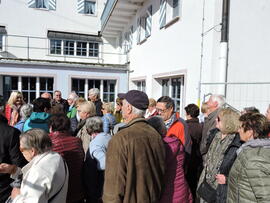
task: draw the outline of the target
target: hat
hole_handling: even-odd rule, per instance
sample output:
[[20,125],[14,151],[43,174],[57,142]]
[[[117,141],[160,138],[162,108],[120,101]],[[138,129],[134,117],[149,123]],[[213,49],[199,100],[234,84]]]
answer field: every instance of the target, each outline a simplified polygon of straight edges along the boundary
[[126,93],[119,93],[118,96],[120,98],[126,99],[130,104],[138,109],[142,110],[146,110],[148,108],[149,102],[147,94],[141,91],[137,90],[131,90]]

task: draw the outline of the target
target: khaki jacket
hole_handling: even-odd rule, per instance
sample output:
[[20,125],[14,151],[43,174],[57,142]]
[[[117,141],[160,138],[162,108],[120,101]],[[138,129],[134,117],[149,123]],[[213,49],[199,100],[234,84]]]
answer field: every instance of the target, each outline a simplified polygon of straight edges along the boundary
[[163,185],[163,181],[165,170],[165,149],[162,138],[158,132],[148,124],[146,120],[141,118],[133,120],[121,129],[111,140],[108,147],[106,162],[105,178],[103,198],[103,203],[118,203],[122,202],[127,203],[151,203],[158,202],[160,198]]
[[256,139],[247,142],[240,147],[237,152],[238,156],[231,169],[229,175],[228,184],[227,203],[242,203],[246,202],[251,203],[255,202],[268,203],[270,202],[270,145],[270,139]]

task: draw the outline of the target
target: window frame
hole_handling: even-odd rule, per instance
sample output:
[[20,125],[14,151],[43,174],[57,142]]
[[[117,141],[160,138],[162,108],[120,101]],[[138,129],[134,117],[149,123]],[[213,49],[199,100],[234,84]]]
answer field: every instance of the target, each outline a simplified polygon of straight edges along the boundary
[[[92,0],[85,0],[84,3],[84,14],[89,15],[95,16],[96,15],[97,7],[97,2]],[[92,2],[94,5],[94,13],[90,13],[86,12],[87,6],[87,4],[91,4]]]
[[[50,39],[50,47],[49,51],[50,49],[50,54],[57,55],[63,55],[62,54],[62,40],[58,39]],[[52,53],[52,50],[53,50],[55,51],[53,52],[55,52],[59,51],[59,46],[56,45],[55,42],[58,42],[56,41],[60,42],[60,53],[58,54],[58,53]],[[54,45],[53,49],[52,49],[52,41],[54,41],[54,44],[53,45]]]
[[[54,56],[64,56],[90,58],[99,58],[100,56],[100,45],[101,43],[97,41],[90,41],[72,40],[64,39],[48,38],[49,43],[48,41],[49,46],[48,50],[48,54]],[[53,43],[52,44],[53,40],[55,43],[56,41],[60,42],[61,40],[61,48],[58,46],[52,47]],[[84,43],[86,44],[86,48],[84,48],[78,47],[79,43]],[[66,42],[73,42],[74,44],[72,48],[72,46],[67,46]],[[85,55],[81,55],[78,53],[84,49],[86,53]],[[60,52],[56,53],[57,49],[59,52],[61,49],[61,54]],[[89,45],[92,44],[93,46]],[[74,52],[73,53],[73,54],[70,53]],[[91,55],[90,53],[91,51]]]
[[[49,10],[49,0],[35,0],[35,7],[36,9],[40,9]],[[38,5],[39,1],[43,6],[44,7],[38,7]]]

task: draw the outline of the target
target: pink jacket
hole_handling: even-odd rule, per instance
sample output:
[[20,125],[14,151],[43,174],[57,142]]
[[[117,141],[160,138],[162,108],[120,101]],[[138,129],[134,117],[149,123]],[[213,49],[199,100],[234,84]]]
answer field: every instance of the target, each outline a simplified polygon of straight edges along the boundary
[[166,163],[165,182],[165,186],[164,191],[161,198],[160,203],[192,203],[192,195],[187,182],[185,178],[184,167],[183,168],[185,156],[184,147],[176,136],[167,136],[162,138],[165,144],[166,150]]

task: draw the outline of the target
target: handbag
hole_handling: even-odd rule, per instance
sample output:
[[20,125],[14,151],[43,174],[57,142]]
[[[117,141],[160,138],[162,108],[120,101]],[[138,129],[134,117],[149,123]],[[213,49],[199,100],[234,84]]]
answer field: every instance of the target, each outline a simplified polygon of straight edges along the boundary
[[206,177],[206,171],[205,174],[203,182],[200,185],[197,191],[198,195],[205,201],[209,203],[214,203],[216,200],[216,191],[208,182],[207,184]]

